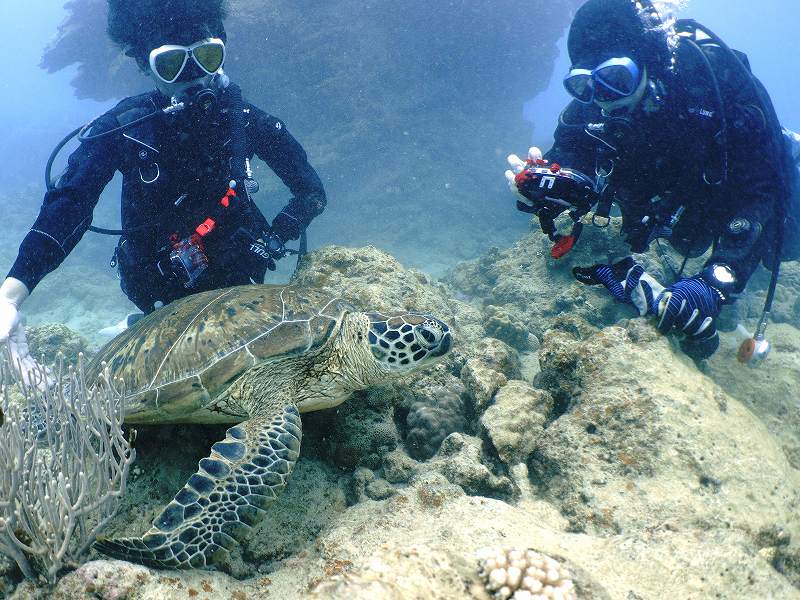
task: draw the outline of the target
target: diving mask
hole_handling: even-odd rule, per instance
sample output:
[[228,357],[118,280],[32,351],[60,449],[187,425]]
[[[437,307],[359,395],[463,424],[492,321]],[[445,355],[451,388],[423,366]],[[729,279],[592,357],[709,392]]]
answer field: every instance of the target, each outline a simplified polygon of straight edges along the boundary
[[641,72],[637,64],[631,59],[627,57],[619,57],[606,60],[592,70],[576,68],[571,69],[564,79],[564,86],[568,93],[581,103],[587,105],[591,104],[596,100],[600,102],[611,102],[632,96],[636,92],[641,80]]
[[173,45],[164,45],[152,50],[149,55],[149,63],[152,71],[158,79],[165,83],[170,84],[180,81],[192,80],[216,73],[224,65],[225,55],[225,44],[220,38],[207,38],[189,46]]

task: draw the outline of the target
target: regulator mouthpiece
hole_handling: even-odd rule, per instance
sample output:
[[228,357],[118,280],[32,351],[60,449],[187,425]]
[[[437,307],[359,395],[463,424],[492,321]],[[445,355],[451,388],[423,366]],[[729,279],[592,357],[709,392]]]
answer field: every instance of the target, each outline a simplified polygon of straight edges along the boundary
[[740,346],[737,355],[737,359],[739,363],[744,364],[752,368],[756,368],[760,366],[767,357],[771,349],[770,343],[762,336],[757,336],[746,339]]

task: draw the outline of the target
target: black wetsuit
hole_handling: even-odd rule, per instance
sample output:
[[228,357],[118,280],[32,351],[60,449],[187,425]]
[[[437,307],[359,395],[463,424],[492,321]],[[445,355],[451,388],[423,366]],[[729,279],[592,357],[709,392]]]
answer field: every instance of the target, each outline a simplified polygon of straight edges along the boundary
[[[46,274],[57,268],[87,231],[99,196],[116,171],[123,174],[121,209],[122,235],[116,254],[123,292],[144,312],[151,312],[158,301],[164,304],[190,293],[262,280],[266,269],[263,259],[251,255],[249,242],[241,237],[242,230],[257,237],[268,230],[285,240],[297,239],[310,222],[325,209],[326,199],[321,181],[308,161],[305,151],[278,119],[245,102],[245,132],[248,158],[255,155],[264,160],[290,190],[294,198],[275,218],[271,227],[254,205],[237,204],[231,210],[220,212],[216,230],[202,239],[209,266],[190,290],[180,281],[161,272],[168,262],[171,240],[187,237],[218,207],[220,198],[226,193],[231,175],[231,130],[228,93],[222,96],[216,118],[202,119],[181,113],[153,119],[104,138],[84,142],[69,158],[68,167],[53,190],[46,194],[39,216],[20,246],[18,257],[9,274],[33,289]],[[168,100],[157,91],[125,99],[98,120],[91,131],[92,135],[113,129],[168,105]]]
[[[676,69],[663,78],[633,115],[618,119],[602,113],[598,107],[572,103],[562,114],[553,147],[544,158],[594,176],[598,167],[607,170],[614,164],[608,183],[623,216],[623,232],[635,253],[644,251],[650,241],[654,222],[664,224],[683,207],[669,242],[686,256],[700,256],[713,245],[714,250],[709,261],[730,265],[736,277],[732,292],[740,292],[761,260],[772,265],[776,223],[790,192],[789,174],[794,172],[781,129],[767,92],[757,80],[748,81],[741,68],[731,62],[734,57],[718,48],[703,53],[710,59],[707,65],[697,49],[685,44],[677,52]],[[727,123],[727,143],[720,136],[722,110]],[[718,106],[714,84],[716,79],[723,106]]]

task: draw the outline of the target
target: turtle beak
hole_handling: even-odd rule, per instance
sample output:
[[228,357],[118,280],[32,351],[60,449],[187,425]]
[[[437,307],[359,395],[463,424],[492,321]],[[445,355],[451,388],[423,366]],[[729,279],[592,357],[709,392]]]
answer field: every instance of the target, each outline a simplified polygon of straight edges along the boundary
[[448,328],[438,349],[438,350],[433,353],[433,356],[439,357],[443,356],[449,352],[452,347],[452,335]]
[[429,357],[436,358],[446,355],[452,347],[452,334],[448,325],[442,321],[433,317],[429,317],[426,321],[417,326],[417,335],[422,345],[426,347],[429,353]]

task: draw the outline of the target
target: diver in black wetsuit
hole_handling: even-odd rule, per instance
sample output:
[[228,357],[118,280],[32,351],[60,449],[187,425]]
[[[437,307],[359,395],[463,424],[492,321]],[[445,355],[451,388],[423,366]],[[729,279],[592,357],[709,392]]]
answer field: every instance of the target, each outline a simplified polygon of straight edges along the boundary
[[[91,225],[93,210],[103,189],[117,170],[123,174],[121,211],[122,231],[113,262],[119,268],[122,290],[145,314],[178,298],[204,290],[263,281],[266,270],[275,268],[274,260],[285,255],[284,241],[298,239],[311,221],[323,211],[327,200],[319,177],[307,160],[306,153],[280,120],[241,99],[241,90],[224,75],[225,41],[223,0],[193,3],[188,0],[174,2],[109,0],[109,35],[156,83],[157,90],[124,100],[84,130],[80,147],[70,156],[66,170],[45,197],[38,218],[22,242],[17,259],[0,289],[0,343],[9,337],[24,348],[24,331],[19,324],[19,306],[45,275],[59,266]],[[249,160],[254,154],[266,162],[294,195],[270,225],[249,197],[256,187],[249,171]]]
[[[722,41],[693,21],[679,21],[671,35],[650,3],[630,0],[589,0],[578,11],[569,31],[568,45],[572,68],[563,82],[574,99],[561,115],[553,148],[544,155],[532,148],[527,162],[510,155],[511,170],[505,173],[513,190],[519,193],[518,209],[538,215],[543,230],[556,242],[552,254],[557,258],[570,250],[581,230],[581,218],[596,204],[593,222],[606,221],[613,201],[619,206],[623,220],[622,230],[633,252],[643,252],[654,239],[663,238],[686,257],[698,257],[713,248],[702,272],[664,288],[629,257],[615,264],[574,269],[578,280],[588,284],[604,284],[618,300],[634,304],[642,315],[656,315],[661,332],[676,330],[685,334],[683,349],[698,360],[710,356],[719,345],[715,322],[722,306],[735,300],[760,262],[773,269],[793,251],[789,234],[797,230],[796,216],[788,210],[796,173],[783,133],[766,90],[750,72],[746,56],[727,48]],[[566,210],[576,223],[570,236],[556,234],[554,219]]]

